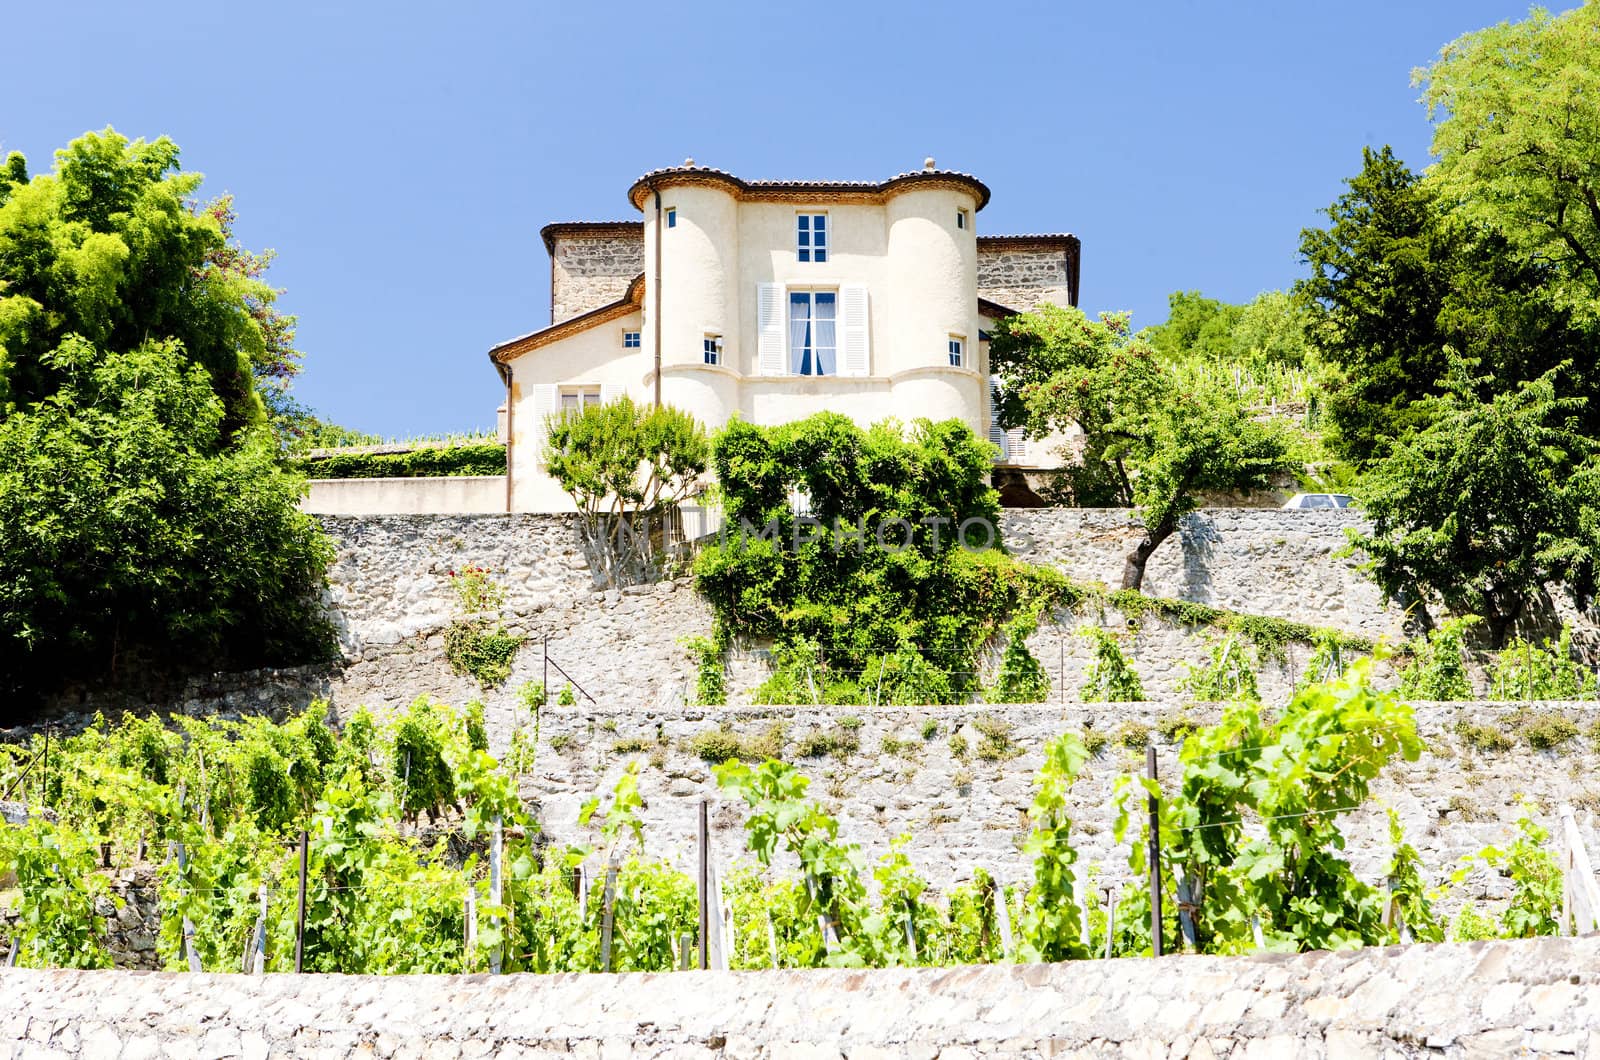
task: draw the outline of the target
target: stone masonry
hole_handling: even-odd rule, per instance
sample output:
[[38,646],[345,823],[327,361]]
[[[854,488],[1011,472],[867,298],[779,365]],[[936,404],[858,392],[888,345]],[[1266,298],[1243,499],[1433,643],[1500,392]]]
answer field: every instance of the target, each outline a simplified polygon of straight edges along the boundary
[[552,323],[558,323],[621,299],[632,280],[645,270],[642,226],[634,226],[638,229],[632,236],[620,234],[594,235],[562,234],[552,242]]
[[1069,262],[1065,250],[1028,247],[985,246],[980,238],[977,260],[977,286],[979,296],[1015,310],[1029,311],[1044,301],[1063,306],[1070,304]]
[[615,975],[414,977],[264,976],[0,970],[0,1058],[82,1060],[168,1056],[222,1058],[550,1058],[714,1057],[729,1060],[973,1060],[977,1057],[1319,1058],[1565,1056],[1600,1055],[1600,939],[1594,936],[1245,957],[1176,957],[1036,965],[866,971],[703,972]]

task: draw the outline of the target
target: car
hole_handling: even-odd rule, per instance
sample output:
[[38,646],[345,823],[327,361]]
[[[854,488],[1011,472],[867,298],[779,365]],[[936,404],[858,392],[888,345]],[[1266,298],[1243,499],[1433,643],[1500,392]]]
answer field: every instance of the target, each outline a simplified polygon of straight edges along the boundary
[[1337,493],[1301,493],[1293,496],[1282,507],[1286,510],[1339,509],[1351,507],[1354,502],[1353,496]]

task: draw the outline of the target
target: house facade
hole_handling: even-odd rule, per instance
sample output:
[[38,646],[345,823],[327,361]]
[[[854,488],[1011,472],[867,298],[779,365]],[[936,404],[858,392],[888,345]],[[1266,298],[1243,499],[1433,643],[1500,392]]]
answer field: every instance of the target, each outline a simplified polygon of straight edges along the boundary
[[936,169],[930,159],[923,169],[880,182],[750,181],[691,163],[645,174],[627,190],[640,220],[555,223],[540,232],[552,263],[550,326],[495,346],[489,354],[507,388],[508,508],[514,511],[570,511],[571,501],[543,468],[544,423],[551,413],[620,396],[682,408],[714,430],[735,416],[770,426],[830,409],[866,425],[888,418],[959,418],[1001,445],[1001,463],[1022,467],[1060,463],[1050,448],[993,429],[986,332],[996,318],[1045,303],[1077,304],[1080,246],[1072,235],[979,235],[978,217],[991,194],[973,175]]

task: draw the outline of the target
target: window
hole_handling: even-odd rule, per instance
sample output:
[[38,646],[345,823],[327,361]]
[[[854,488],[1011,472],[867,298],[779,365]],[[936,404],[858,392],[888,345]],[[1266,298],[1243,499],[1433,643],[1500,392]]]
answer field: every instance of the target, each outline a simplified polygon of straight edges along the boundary
[[626,349],[632,349],[641,348],[641,335],[640,331],[626,330],[623,333],[623,347]]
[[722,363],[722,339],[720,335],[708,334],[703,338],[703,353],[704,363],[710,365],[718,365]]
[[958,209],[957,214],[957,228],[963,230],[967,228],[969,216],[967,210],[963,209]]
[[673,228],[676,226],[676,208],[670,207],[665,210],[666,223],[666,227]]
[[953,367],[965,367],[965,347],[964,338],[959,336],[951,336],[948,341],[949,364]]
[[601,403],[600,386],[585,386],[563,387],[560,392],[560,407],[563,412]]
[[797,254],[799,262],[813,262],[822,263],[827,261],[827,214],[797,214]]
[[832,375],[836,373],[837,341],[836,337],[837,293],[830,291],[791,291],[789,297],[790,353],[790,371],[797,375]]

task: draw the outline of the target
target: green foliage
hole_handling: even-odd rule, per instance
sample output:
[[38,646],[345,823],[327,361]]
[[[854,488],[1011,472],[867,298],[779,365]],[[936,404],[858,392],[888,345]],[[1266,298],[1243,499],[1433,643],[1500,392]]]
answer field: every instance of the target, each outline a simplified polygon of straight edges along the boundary
[[1198,700],[1217,702],[1231,700],[1260,701],[1260,696],[1255,674],[1248,661],[1244,647],[1233,634],[1212,643],[1207,664],[1200,666],[1187,663],[1187,673],[1178,687]]
[[1094,659],[1087,672],[1080,696],[1083,702],[1136,702],[1145,699],[1142,684],[1137,674],[1122,653],[1116,635],[1098,626],[1082,626],[1080,633],[1093,641]]
[[313,519],[297,510],[302,484],[276,467],[273,441],[263,430],[240,430],[230,446],[222,443],[224,408],[204,374],[173,345],[149,343],[127,353],[99,350],[71,336],[47,357],[60,382],[50,399],[0,416],[0,638],[0,687],[44,689],[70,674],[82,679],[114,674],[130,658],[172,667],[217,669],[328,658],[333,650],[332,629],[316,597],[332,552]]
[[558,695],[557,704],[561,706],[576,706],[576,697],[574,689],[570,683],[563,686],[563,687]]
[[295,461],[295,467],[308,478],[330,479],[397,478],[502,475],[506,473],[506,447],[498,442],[421,447],[402,452],[343,453],[301,458]]
[[1478,620],[1475,616],[1467,615],[1445,621],[1439,628],[1412,642],[1412,662],[1401,672],[1400,693],[1410,698],[1438,701],[1458,701],[1472,698],[1473,691],[1465,663],[1464,631]]
[[673,510],[696,489],[710,462],[710,445],[703,427],[691,415],[669,406],[639,406],[625,396],[607,403],[566,410],[548,417],[543,455],[549,475],[572,497],[581,516],[594,554],[602,561],[602,572],[612,584],[643,577],[652,557],[651,520]]
[[198,367],[221,406],[217,424],[224,444],[242,428],[266,423],[262,393],[281,389],[298,369],[299,352],[293,348],[295,321],[274,308],[278,292],[262,278],[272,256],[243,250],[233,238],[234,213],[229,195],[203,203],[196,198],[202,176],[179,170],[179,147],[167,138],[130,141],[109,128],[77,138],[56,154],[54,171],[23,183],[20,154],[0,179],[0,413],[46,403],[68,380],[74,369],[61,363],[60,349],[71,340],[108,356],[127,356],[142,348],[165,346],[181,352],[182,368]]
[[404,817],[415,818],[425,811],[434,817],[454,801],[455,778],[445,758],[445,748],[450,738],[451,719],[424,696],[413,702],[397,721],[391,758],[394,784],[398,792],[397,805]]
[[735,759],[751,762],[781,758],[786,740],[785,730],[781,724],[776,723],[768,727],[759,737],[748,737],[738,734],[728,725],[702,731],[688,741],[687,749],[705,761],[718,764]]
[[485,567],[468,566],[458,571],[453,570],[449,573],[462,615],[452,621],[445,634],[445,655],[455,673],[472,676],[485,689],[503,684],[510,676],[513,662],[526,637],[506,631],[500,612],[504,604],[505,590]]
[[1514,737],[1498,727],[1470,722],[1463,718],[1456,721],[1453,728],[1457,735],[1469,746],[1482,753],[1500,753],[1511,749],[1515,744]]
[[1600,85],[1600,56],[1594,44],[1600,29],[1600,8],[1588,2],[1555,16],[1538,7],[1522,22],[1504,22],[1450,42],[1433,65],[1415,74],[1431,117],[1438,119],[1431,151],[1439,159],[1431,177],[1469,219],[1494,228],[1527,260],[1550,263],[1555,297],[1592,321],[1600,312],[1600,113],[1592,103]]
[[725,705],[727,700],[726,675],[724,660],[725,648],[717,642],[717,638],[691,637],[681,641],[696,666],[696,687],[695,702],[701,705]]
[[1147,615],[1155,615],[1172,622],[1193,627],[1209,627],[1228,633],[1236,633],[1252,643],[1262,657],[1280,656],[1289,642],[1320,644],[1326,642],[1346,651],[1369,653],[1374,649],[1373,641],[1338,630],[1279,618],[1231,612],[1195,602],[1149,596],[1133,590],[1121,590],[1106,594],[1105,601],[1130,621],[1135,621]]
[[14,933],[19,967],[110,968],[112,959],[104,944],[104,926],[94,912],[95,899],[106,891],[106,879],[96,874],[93,848],[71,828],[61,829],[45,821],[31,819],[25,826],[0,828],[0,865],[15,874],[20,895],[13,909],[18,917]]
[[1266,488],[1275,473],[1292,469],[1289,438],[1277,425],[1258,422],[1231,388],[1214,379],[1192,374],[1180,379],[1162,365],[1154,349],[1142,336],[1130,335],[1126,314],[1106,314],[1093,323],[1079,310],[1046,305],[996,322],[990,362],[1001,382],[998,393],[1001,425],[1022,427],[1034,438],[1076,428],[1084,437],[1081,462],[1095,480],[1108,484],[1117,504],[1139,508],[1146,532],[1127,556],[1121,588],[1139,589],[1148,557],[1175,531],[1182,516],[1197,508],[1204,492]]
[[1587,700],[1596,698],[1596,677],[1578,662],[1573,654],[1570,628],[1564,625],[1554,645],[1547,638],[1541,647],[1520,639],[1514,640],[1494,656],[1489,681],[1489,694],[1497,700]]
[[0,529],[0,690],[52,692],[65,675],[91,682],[150,665],[185,672],[305,663],[330,657],[334,638],[317,600],[330,552],[313,519],[297,510],[303,483],[280,468],[263,401],[281,393],[297,369],[293,319],[276,312],[276,291],[261,278],[271,257],[242,250],[234,240],[231,200],[196,201],[201,176],[179,171],[177,146],[167,139],[131,141],[108,129],[80,137],[57,154],[53,172],[26,180],[22,156],[12,155],[0,177]]
[[1352,535],[1352,541],[1370,556],[1369,569],[1387,596],[1420,606],[1435,596],[1454,613],[1483,615],[1492,645],[1498,648],[1543,584],[1566,585],[1582,602],[1594,593],[1600,466],[1592,441],[1576,431],[1572,416],[1583,400],[1558,395],[1556,370],[1479,403],[1462,364],[1454,364],[1450,390],[1435,402],[1432,423],[1397,443],[1391,456],[1366,475],[1359,495],[1373,525],[1370,533]]
[[1051,688],[1050,680],[1042,665],[1028,648],[1027,638],[1038,630],[1039,619],[1037,613],[1029,612],[1020,615],[1004,627],[1006,642],[996,680],[985,692],[985,698],[994,703],[1038,703],[1048,700]]
[[1077,900],[1073,870],[1078,857],[1070,836],[1071,822],[1067,815],[1067,791],[1090,755],[1079,739],[1069,733],[1052,740],[1045,748],[1045,760],[1036,777],[1034,799],[1029,811],[1030,832],[1023,849],[1033,860],[1033,883],[1027,894],[1026,910],[1019,921],[1020,957],[1026,962],[1057,961],[1088,957],[1080,938],[1081,910]]
[[[1302,232],[1301,252],[1312,273],[1294,291],[1311,316],[1311,334],[1328,369],[1322,378],[1329,443],[1337,455],[1364,469],[1385,457],[1399,440],[1433,422],[1432,400],[1447,394],[1452,356],[1478,365],[1477,396],[1482,399],[1537,378],[1566,360],[1586,364],[1593,335],[1549,296],[1555,274],[1548,263],[1518,255],[1498,232],[1461,215],[1457,195],[1412,172],[1387,149],[1364,151],[1362,172],[1348,181],[1349,190],[1328,209],[1330,228]],[[1594,396],[1596,380],[1587,372],[1578,378],[1581,393]],[[1590,407],[1585,414],[1592,425],[1600,407]]]
[[[1254,948],[1250,917],[1258,917],[1270,948],[1333,949],[1380,942],[1386,938],[1379,893],[1361,880],[1337,853],[1344,845],[1340,816],[1359,808],[1367,799],[1373,779],[1397,755],[1413,762],[1422,752],[1410,708],[1394,696],[1371,687],[1369,660],[1355,663],[1342,679],[1299,692],[1274,723],[1263,718],[1259,704],[1237,703],[1228,707],[1220,724],[1191,733],[1179,750],[1182,773],[1179,793],[1161,801],[1162,867],[1175,894],[1180,884],[1195,908],[1193,930],[1201,952],[1239,952]],[[1129,777],[1119,782],[1120,813],[1114,835],[1122,842],[1133,827],[1144,830],[1146,781]],[[1135,879],[1146,878],[1145,843],[1135,841],[1130,864]]]
[[984,714],[977,717],[973,723],[973,728],[978,732],[980,739],[974,752],[981,761],[995,762],[1014,757],[1022,752],[1013,742],[1011,726],[993,715]]
[[1421,858],[1416,848],[1407,842],[1397,813],[1391,807],[1387,812],[1393,853],[1386,874],[1389,899],[1397,919],[1393,926],[1398,941],[1400,924],[1404,925],[1412,939],[1419,942],[1444,942],[1445,925],[1433,910],[1430,892],[1422,876]]
[[[938,702],[966,701],[974,689],[977,652],[1005,619],[1031,606],[1063,599],[1072,589],[1056,570],[1018,563],[990,545],[997,544],[998,501],[989,481],[992,468],[990,445],[958,421],[915,423],[909,431],[890,421],[863,431],[843,415],[827,413],[779,427],[761,428],[736,420],[716,435],[713,459],[728,519],[728,533],[702,551],[695,563],[696,586],[712,607],[721,630],[773,640],[774,677],[756,696],[761,703],[894,702],[931,696]],[[802,498],[810,514],[797,516],[791,497]]]
[[1491,846],[1485,848],[1467,861],[1475,860],[1509,878],[1512,892],[1508,904],[1500,914],[1497,935],[1501,937],[1520,938],[1559,934],[1564,876],[1556,856],[1548,849],[1549,831],[1534,822],[1526,809],[1517,822],[1517,835],[1506,849]]

